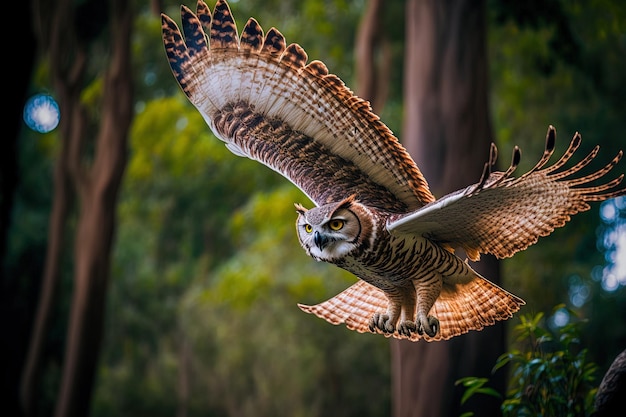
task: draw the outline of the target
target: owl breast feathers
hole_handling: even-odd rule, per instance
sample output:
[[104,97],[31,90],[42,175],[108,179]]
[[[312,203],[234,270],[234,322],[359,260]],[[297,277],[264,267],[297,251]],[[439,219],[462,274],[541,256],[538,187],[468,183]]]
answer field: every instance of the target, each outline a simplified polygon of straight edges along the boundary
[[581,135],[575,134],[565,154],[552,165],[546,166],[555,149],[556,131],[549,126],[544,153],[534,168],[518,177],[512,176],[521,156],[516,146],[511,165],[505,172],[492,171],[498,153],[494,144],[479,182],[436,200],[412,158],[367,103],[353,94],[321,61],[309,61],[306,52],[297,44],[287,45],[282,34],[272,27],[265,35],[256,20],[250,18],[239,35],[227,2],[218,0],[212,14],[205,2],[198,1],[196,14],[185,6],[181,7],[182,32],[172,19],[162,14],[163,41],[171,69],[183,92],[203,116],[213,132],[236,155],[254,159],[283,175],[308,196],[315,205],[311,210],[297,204],[296,232],[303,248],[312,258],[337,265],[359,278],[355,284],[333,298],[313,306],[299,305],[301,309],[335,324],[344,324],[350,329],[410,340],[444,340],[510,318],[525,302],[481,276],[454,252],[460,248],[475,262],[483,252],[503,259],[525,249],[567,222],[573,214],[590,209],[589,203],[625,195],[626,189],[617,189],[624,174],[597,186],[591,183],[605,176],[622,158],[621,150],[603,169],[583,176],[575,175],[596,157],[599,147],[570,168],[563,167],[580,146]]

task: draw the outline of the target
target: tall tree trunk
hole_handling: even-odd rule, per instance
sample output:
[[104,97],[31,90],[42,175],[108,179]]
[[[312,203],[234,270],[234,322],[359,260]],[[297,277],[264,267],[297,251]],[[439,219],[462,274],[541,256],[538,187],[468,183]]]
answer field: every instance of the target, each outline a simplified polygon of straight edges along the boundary
[[[434,194],[440,196],[478,181],[493,137],[489,114],[488,97],[488,63],[486,49],[486,17],[484,1],[462,0],[408,0],[406,12],[405,103],[405,116],[402,140],[428,180]],[[394,417],[419,416],[459,416],[463,410],[480,411],[481,416],[500,416],[499,401],[488,396],[475,396],[466,407],[459,406],[463,388],[455,386],[455,380],[465,376],[491,376],[490,372],[498,356],[504,351],[505,341],[503,324],[499,324],[483,330],[456,337],[448,341],[432,343],[392,341],[392,370]],[[475,266],[478,272],[494,282],[499,282],[499,266],[494,258],[483,256],[482,261]],[[490,385],[503,392],[505,381],[497,376]]]
[[60,417],[88,415],[102,333],[111,250],[114,232],[117,196],[127,159],[126,152],[127,135],[132,118],[132,77],[130,51],[130,41],[133,16],[129,2],[125,0],[111,0],[111,60],[105,77],[102,110],[102,118],[97,138],[93,165],[88,172],[74,171],[80,203],[80,214],[75,244],[75,257],[74,286],[61,386],[55,416]]
[[[52,4],[34,1],[34,17],[38,38],[45,56],[49,56],[54,88],[59,104],[61,117],[59,127],[62,144],[55,166],[53,178],[53,199],[48,228],[48,238],[45,263],[38,304],[21,381],[20,400],[23,412],[27,416],[36,416],[41,396],[39,388],[45,346],[60,280],[60,263],[63,252],[66,221],[72,204],[74,192],[70,168],[72,159],[80,158],[79,144],[85,134],[86,121],[80,105],[80,85],[85,68],[85,55],[83,50],[76,47],[76,40],[72,29],[73,9],[69,3]],[[61,45],[65,45],[65,53],[61,53]]]
[[[43,26],[41,37],[46,41],[54,82],[54,87],[60,101],[63,144],[55,175],[55,193],[50,228],[50,237],[41,298],[22,384],[22,406],[30,415],[34,412],[33,403],[39,395],[37,391],[39,367],[58,276],[58,264],[62,249],[62,239],[68,203],[68,190],[72,185],[78,197],[79,212],[74,251],[74,281],[62,377],[55,413],[58,417],[88,415],[102,333],[111,248],[114,234],[116,200],[126,162],[127,135],[132,117],[132,80],[130,50],[130,39],[133,16],[130,3],[124,0],[112,0],[108,3],[109,11],[102,17],[99,1],[83,2],[80,19],[74,19],[74,5],[71,1],[60,0],[53,5],[46,2],[37,3],[50,23],[49,32]],[[87,114],[80,99],[86,67],[88,39],[83,39],[74,24],[79,23],[91,28],[106,24],[110,16],[110,58],[104,81],[100,123],[97,130],[93,155],[85,159],[85,143],[91,131]],[[97,31],[86,31],[96,38]],[[92,161],[90,165],[85,164],[88,159]]]
[[387,98],[392,63],[390,45],[384,34],[384,30],[381,26],[381,14],[384,10],[383,0],[369,0],[359,26],[355,44],[356,61],[357,95],[371,102],[372,109],[376,112],[381,111]]
[[[41,371],[46,338],[50,324],[60,278],[60,265],[64,242],[65,226],[73,195],[70,179],[67,170],[68,146],[63,146],[56,164],[53,180],[54,198],[49,220],[48,241],[45,264],[36,313],[21,381],[20,400],[24,414],[28,416],[35,415],[40,394],[38,390],[39,379]],[[61,111],[65,106],[61,105]]]

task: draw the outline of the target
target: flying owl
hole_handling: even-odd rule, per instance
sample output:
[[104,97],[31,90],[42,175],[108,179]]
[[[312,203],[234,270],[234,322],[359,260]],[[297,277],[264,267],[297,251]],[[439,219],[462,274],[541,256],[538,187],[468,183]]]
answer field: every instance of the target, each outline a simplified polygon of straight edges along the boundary
[[[574,175],[596,157],[598,147],[572,168],[562,169],[582,142],[577,133],[565,153],[555,164],[545,167],[555,148],[556,131],[549,126],[544,153],[534,168],[519,177],[512,176],[521,156],[516,146],[510,166],[505,172],[492,171],[498,152],[493,144],[479,182],[436,200],[418,166],[384,123],[372,111],[368,102],[359,98],[319,60],[309,61],[306,52],[297,44],[287,45],[282,34],[273,27],[265,34],[256,20],[250,17],[239,35],[227,1],[218,0],[213,12],[200,0],[195,14],[185,6],[181,6],[182,33],[172,18],[162,14],[163,41],[171,69],[183,92],[203,116],[213,133],[236,155],[254,159],[283,175],[308,196],[316,206],[310,209],[295,204],[297,234],[302,247],[311,258],[333,264],[359,277],[356,283],[329,300],[313,306],[298,304],[303,311],[359,332],[371,332],[402,339],[435,341],[447,339],[510,318],[525,302],[478,274],[466,260],[477,261],[483,252],[503,259],[525,249],[567,222],[573,214],[590,209],[589,203],[626,194],[626,189],[616,189],[624,174],[601,185],[591,187],[590,183],[604,176],[620,161],[622,151],[601,170],[583,177]],[[463,259],[454,252],[463,249]]]

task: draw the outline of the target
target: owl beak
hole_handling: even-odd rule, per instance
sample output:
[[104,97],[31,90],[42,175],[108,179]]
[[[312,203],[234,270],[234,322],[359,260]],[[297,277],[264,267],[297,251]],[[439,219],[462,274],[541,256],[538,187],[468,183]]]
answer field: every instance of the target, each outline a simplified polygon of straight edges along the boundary
[[321,250],[323,250],[327,244],[328,244],[329,240],[325,235],[323,235],[317,231],[315,231],[314,236],[314,242],[317,247]]

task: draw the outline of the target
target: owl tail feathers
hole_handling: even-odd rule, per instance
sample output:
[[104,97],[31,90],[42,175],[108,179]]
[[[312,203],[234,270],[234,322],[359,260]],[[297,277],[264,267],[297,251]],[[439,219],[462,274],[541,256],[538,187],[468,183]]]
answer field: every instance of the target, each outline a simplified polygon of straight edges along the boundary
[[477,274],[473,279],[454,283],[444,282],[440,295],[429,313],[439,319],[441,331],[432,340],[445,340],[458,335],[466,333],[471,330],[480,330],[497,322],[511,318],[525,303],[522,299],[512,294]]
[[[508,319],[525,304],[523,300],[481,277],[477,277],[452,284],[444,283],[441,293],[429,314],[439,318],[440,330],[434,337],[412,333],[410,337],[399,334],[396,330],[393,334],[382,333],[387,337],[416,341],[422,339],[429,341],[446,340],[472,330],[480,330],[498,321]],[[365,281],[360,280],[341,293],[319,304],[313,305],[298,304],[300,309],[336,325],[345,324],[347,328],[362,333],[368,333],[370,320],[375,313],[386,312],[388,300],[384,292]]]

